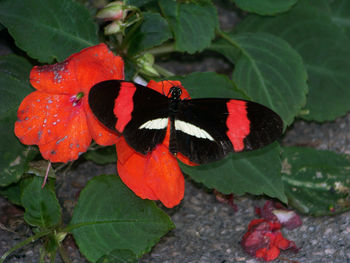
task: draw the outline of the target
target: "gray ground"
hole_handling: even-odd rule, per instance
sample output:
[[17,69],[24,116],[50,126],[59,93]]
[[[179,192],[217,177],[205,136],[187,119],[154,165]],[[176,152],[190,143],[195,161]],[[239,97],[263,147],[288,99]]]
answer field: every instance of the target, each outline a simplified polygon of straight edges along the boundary
[[[178,207],[167,211],[177,227],[165,236],[153,249],[151,253],[143,257],[139,262],[146,263],[182,263],[197,262],[204,263],[245,262],[250,263],[259,262],[248,255],[243,251],[239,243],[248,223],[255,218],[254,207],[263,205],[265,201],[264,197],[245,196],[236,198],[235,202],[238,207],[237,213],[229,205],[218,202],[212,192],[187,179],[185,197]],[[318,218],[302,216],[303,224],[300,228],[289,231],[283,230],[284,235],[295,242],[301,249],[297,254],[290,252],[282,252],[280,259],[274,262],[331,263],[350,263],[350,212],[335,216]],[[350,114],[331,123],[321,124],[307,123],[299,121],[290,129],[284,139],[284,143],[288,145],[305,144],[321,149],[327,149],[343,153],[350,153]],[[58,190],[61,204],[64,208],[64,218],[66,223],[76,202],[79,191],[83,188],[87,180],[98,174],[115,172],[115,165],[99,166],[89,162],[79,162],[74,168],[64,175],[60,175],[57,180]],[[0,255],[20,241],[31,235],[31,231],[21,218],[21,212],[0,196]],[[214,71],[228,74],[231,70],[226,61],[210,57],[205,59],[197,58],[191,63],[175,62],[163,65],[174,72],[182,74],[198,71]],[[17,251],[7,259],[7,263],[39,262],[39,256],[40,242],[27,245],[24,249]],[[86,262],[75,245],[72,237],[68,237],[64,242],[65,247],[73,262]],[[225,25],[235,19],[235,14],[228,12],[220,18]],[[62,262],[59,257],[56,262]]]

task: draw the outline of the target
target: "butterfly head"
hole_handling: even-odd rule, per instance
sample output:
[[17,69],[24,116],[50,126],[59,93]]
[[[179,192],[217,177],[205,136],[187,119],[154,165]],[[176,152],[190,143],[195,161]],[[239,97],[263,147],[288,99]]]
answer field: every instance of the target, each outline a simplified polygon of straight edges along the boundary
[[180,100],[180,99],[182,92],[181,88],[176,86],[172,86],[169,91],[168,98],[170,94],[170,98],[174,100]]

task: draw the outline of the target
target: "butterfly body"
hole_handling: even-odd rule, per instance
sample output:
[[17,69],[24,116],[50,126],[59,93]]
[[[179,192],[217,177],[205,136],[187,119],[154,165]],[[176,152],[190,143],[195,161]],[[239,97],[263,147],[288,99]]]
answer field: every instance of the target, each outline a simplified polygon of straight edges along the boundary
[[282,132],[283,125],[281,119],[276,113],[264,106],[253,102],[242,100],[218,98],[188,99],[181,99],[182,91],[180,87],[172,86],[166,96],[144,86],[126,81],[114,80],[109,80],[97,84],[90,89],[89,100],[90,107],[95,115],[105,126],[122,134],[129,145],[138,152],[146,154],[154,150],[157,145],[163,143],[168,129],[170,129],[169,144],[169,151],[174,155],[180,153],[195,163],[201,164],[219,160],[231,152],[238,152],[260,148],[274,141]]

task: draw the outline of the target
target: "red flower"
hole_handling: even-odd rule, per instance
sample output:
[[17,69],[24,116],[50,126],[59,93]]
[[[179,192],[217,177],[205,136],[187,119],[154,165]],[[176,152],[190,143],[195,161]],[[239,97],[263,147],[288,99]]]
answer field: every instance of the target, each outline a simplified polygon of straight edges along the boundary
[[17,113],[18,119],[15,125],[15,134],[23,144],[32,145],[38,145],[43,158],[55,162],[67,162],[77,159],[80,153],[85,152],[93,139],[99,144],[108,146],[116,142],[117,135],[112,133],[95,119],[88,105],[88,92],[93,85],[99,82],[110,79],[124,79],[124,64],[121,58],[110,51],[104,43],[85,49],[78,53],[72,55],[63,62],[51,65],[35,66],[30,73],[30,82],[36,90],[27,96],[22,102]]
[[261,217],[267,220],[272,221],[278,221],[282,226],[287,228],[288,229],[293,229],[298,227],[303,224],[299,216],[295,211],[286,209],[282,204],[278,202],[266,201],[266,202],[263,208],[256,208],[256,213]]
[[[155,150],[144,156],[130,148],[122,137],[117,141],[116,145],[118,158],[117,165],[118,172],[120,177],[123,181],[135,194],[144,199],[159,200],[168,208],[178,205],[183,198],[184,194],[184,179],[176,159],[168,150],[169,134],[169,129],[168,129],[164,143],[157,146]],[[182,90],[181,99],[189,98],[187,91],[182,87],[180,82],[176,81],[166,81],[160,82],[150,81],[148,87],[155,90],[160,93],[164,94],[168,94],[169,90],[172,86],[179,86]],[[175,156],[181,161],[189,165],[196,165],[179,153]]]
[[280,250],[292,249],[298,251],[295,243],[284,238],[280,232],[281,224],[276,221],[268,221],[262,218],[258,219],[252,220],[248,227],[248,231],[243,237],[241,244],[245,251],[250,254],[258,258],[262,259],[266,261],[271,261],[275,259],[279,256]]

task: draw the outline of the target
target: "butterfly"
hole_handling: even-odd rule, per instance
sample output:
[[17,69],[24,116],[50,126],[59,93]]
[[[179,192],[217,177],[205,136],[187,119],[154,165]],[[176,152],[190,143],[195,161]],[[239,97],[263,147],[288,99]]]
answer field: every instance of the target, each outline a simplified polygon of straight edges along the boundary
[[98,120],[108,128],[122,134],[129,146],[143,155],[153,151],[157,145],[163,143],[166,137],[166,133],[169,125],[170,130],[169,143],[169,151],[174,155],[180,153],[196,164],[203,164],[219,160],[225,157],[228,153],[252,150],[261,148],[273,142],[283,133],[283,123],[279,115],[272,110],[260,104],[245,100],[226,98],[215,98],[181,99],[182,91],[180,87],[172,86],[167,94],[161,94],[149,88],[136,83],[120,80],[108,80],[95,84],[90,90],[88,99],[90,108]]

